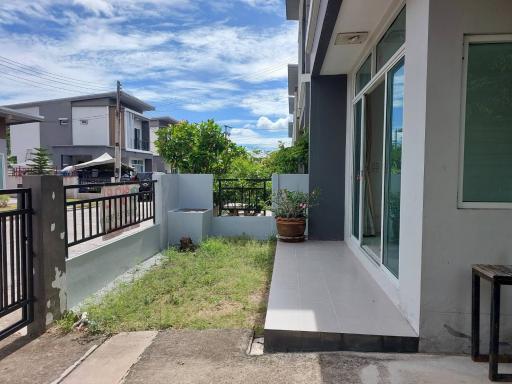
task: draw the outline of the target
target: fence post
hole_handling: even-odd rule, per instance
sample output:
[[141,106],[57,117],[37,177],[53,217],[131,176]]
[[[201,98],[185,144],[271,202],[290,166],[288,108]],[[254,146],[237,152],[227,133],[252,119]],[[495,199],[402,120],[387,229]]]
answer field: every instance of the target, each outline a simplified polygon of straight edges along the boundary
[[28,334],[34,336],[44,332],[53,321],[59,319],[66,308],[66,271],[65,220],[63,180],[61,176],[47,175],[43,176],[23,176],[23,186],[32,190],[33,221],[33,265],[34,273],[33,277],[34,307],[34,318],[32,323],[28,325]]

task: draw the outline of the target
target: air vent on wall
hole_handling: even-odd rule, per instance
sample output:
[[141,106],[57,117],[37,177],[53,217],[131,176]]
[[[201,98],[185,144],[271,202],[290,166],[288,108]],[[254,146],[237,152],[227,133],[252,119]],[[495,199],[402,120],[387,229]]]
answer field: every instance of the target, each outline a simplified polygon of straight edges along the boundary
[[347,33],[337,33],[335,41],[335,45],[342,45],[361,44],[366,41],[366,40],[368,36],[368,32],[351,32]]

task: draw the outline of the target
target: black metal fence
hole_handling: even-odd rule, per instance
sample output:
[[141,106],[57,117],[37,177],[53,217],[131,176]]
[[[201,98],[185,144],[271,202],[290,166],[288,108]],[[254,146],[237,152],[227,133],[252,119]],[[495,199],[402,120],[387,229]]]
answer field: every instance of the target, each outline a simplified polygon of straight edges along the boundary
[[231,179],[225,178],[216,180],[215,200],[217,204],[219,216],[226,215],[237,216],[241,213],[245,216],[266,215],[267,211],[266,208],[271,198],[271,179],[265,179],[249,178]]
[[86,192],[88,188],[96,190],[101,187],[101,196],[94,198],[75,200],[66,199],[65,204],[66,236],[66,246],[70,247],[92,239],[107,235],[114,232],[122,230],[145,221],[151,220],[155,221],[155,181],[149,180],[140,182],[98,183],[87,186],[85,184],[65,186],[65,190],[76,189]]
[[[78,184],[83,185],[81,186],[83,187],[79,188],[79,193],[101,193],[101,186],[98,185],[100,184],[105,184],[110,183],[112,178],[110,177],[98,177],[94,178],[90,177],[90,178],[79,177],[78,180]],[[94,184],[99,186],[92,187],[89,185]]]
[[33,319],[33,278],[32,207],[31,190],[24,188],[0,190],[0,196],[17,195],[17,202],[15,207],[3,207],[0,213],[0,318],[2,325],[0,329],[0,339],[4,338],[29,324]]

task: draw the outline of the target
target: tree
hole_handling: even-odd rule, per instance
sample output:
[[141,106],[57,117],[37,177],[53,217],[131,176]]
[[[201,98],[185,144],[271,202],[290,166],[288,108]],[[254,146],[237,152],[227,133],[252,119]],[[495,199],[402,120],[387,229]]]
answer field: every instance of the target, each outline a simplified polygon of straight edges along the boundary
[[51,165],[50,154],[48,150],[44,148],[34,148],[34,152],[32,152],[33,158],[32,156],[30,167],[30,173],[34,175],[44,175],[50,173]]
[[271,152],[264,161],[267,169],[274,173],[301,173],[299,172],[308,173],[309,144],[307,131],[297,139],[297,140],[293,146],[289,147],[285,147],[283,143],[279,144],[278,150]]
[[227,173],[234,159],[246,155],[246,150],[232,142],[227,135],[224,134],[221,127],[212,120],[199,123],[192,123],[185,121],[157,130],[157,139],[155,143],[160,156],[175,169],[183,173],[193,173],[197,174],[211,173],[215,175],[221,175]]
[[265,167],[263,153],[257,151],[247,152],[233,159],[226,175],[224,176],[227,178],[269,178],[272,173],[266,166]]

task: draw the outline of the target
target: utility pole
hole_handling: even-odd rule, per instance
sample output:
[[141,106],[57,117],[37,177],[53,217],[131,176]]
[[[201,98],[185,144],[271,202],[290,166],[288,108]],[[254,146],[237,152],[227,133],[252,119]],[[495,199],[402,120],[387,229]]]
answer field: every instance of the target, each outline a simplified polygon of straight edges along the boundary
[[121,181],[121,175],[122,171],[121,166],[121,137],[122,139],[121,130],[121,101],[120,103],[121,95],[121,82],[117,81],[116,106],[115,134],[115,161],[114,174],[116,183]]
[[224,136],[226,137],[230,136],[230,130],[234,127],[232,127],[228,125],[224,125]]

